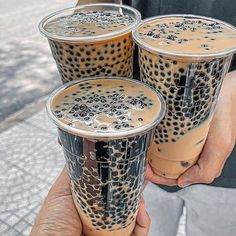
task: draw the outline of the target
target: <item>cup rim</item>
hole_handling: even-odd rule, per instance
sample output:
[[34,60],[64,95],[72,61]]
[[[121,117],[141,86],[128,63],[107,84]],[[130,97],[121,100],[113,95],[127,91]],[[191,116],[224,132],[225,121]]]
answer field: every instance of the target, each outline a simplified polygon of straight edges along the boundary
[[204,54],[200,54],[194,53],[196,54],[178,52],[174,52],[166,50],[165,50],[152,46],[140,39],[138,32],[138,28],[145,23],[152,21],[156,19],[159,19],[171,17],[197,18],[199,19],[213,21],[224,25],[236,31],[236,27],[230,24],[220,20],[214,18],[191,14],[166,14],[168,15],[163,15],[146,18],[146,19],[141,21],[132,31],[132,36],[134,40],[139,47],[155,53],[158,53],[165,56],[170,56],[178,58],[186,59],[207,59],[223,57],[233,53],[236,52],[236,45],[233,47],[226,50],[213,53]]
[[[132,137],[137,135],[146,133],[155,127],[163,118],[165,114],[166,110],[166,105],[165,101],[160,92],[151,87],[146,84],[136,80],[123,77],[113,76],[100,76],[96,77],[91,77],[83,78],[66,83],[53,91],[47,100],[46,105],[46,110],[49,117],[57,127],[67,132],[81,137],[88,138],[95,140],[99,139],[103,140],[112,139],[120,139],[125,138]],[[157,96],[160,102],[160,110],[155,119],[151,122],[143,126],[126,131],[117,132],[117,133],[99,132],[87,131],[72,127],[59,120],[53,113],[51,109],[52,102],[54,97],[65,89],[66,89],[75,84],[84,81],[91,80],[95,80],[97,79],[117,79],[122,80],[129,81],[133,83],[140,84],[152,90]]]
[[[132,29],[138,25],[140,23],[141,19],[141,15],[139,11],[134,8],[124,5],[108,3],[96,3],[94,4],[85,4],[74,7],[67,8],[54,12],[43,18],[40,22],[38,26],[40,33],[45,36],[49,39],[57,41],[72,42],[80,42],[84,43],[89,42],[93,42],[100,41],[115,37],[132,31]],[[80,9],[84,9],[92,7],[97,7],[95,6],[108,7],[113,7],[119,9],[123,9],[128,10],[133,13],[134,13],[135,18],[135,22],[120,30],[115,31],[113,32],[100,35],[80,37],[73,37],[56,35],[45,30],[44,27],[51,19],[52,18],[58,15]]]

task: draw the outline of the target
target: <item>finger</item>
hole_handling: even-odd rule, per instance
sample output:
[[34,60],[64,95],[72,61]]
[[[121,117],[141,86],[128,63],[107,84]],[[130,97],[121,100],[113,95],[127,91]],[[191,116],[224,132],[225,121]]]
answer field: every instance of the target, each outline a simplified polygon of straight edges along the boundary
[[140,202],[138,214],[136,219],[136,223],[134,231],[132,236],[147,236],[150,228],[150,224],[151,224],[150,218],[145,208],[144,202],[144,198],[142,197]]
[[177,182],[180,187],[185,187],[191,184],[200,183],[211,183],[213,182],[215,178],[219,177],[224,166],[224,164],[229,154],[229,152],[225,150],[225,147],[219,148],[218,149],[216,145],[212,145],[210,140],[205,145],[202,153],[197,163],[180,176]]
[[147,169],[145,173],[145,179],[151,182],[162,185],[175,186],[177,185],[177,181],[174,179],[170,179],[159,176],[154,173],[149,164],[147,167]]
[[227,158],[227,156],[213,153],[208,156],[207,156],[203,153],[200,157],[197,163],[180,176],[178,180],[177,180],[179,187],[184,187],[188,186],[192,184],[201,183],[208,183],[208,184],[213,182],[215,178],[219,177],[223,168],[225,162]]
[[[224,140],[219,139],[220,136],[219,131],[211,128],[206,142],[197,164],[196,164],[185,172],[185,173],[180,176],[177,182],[180,187],[185,187],[191,184],[200,183],[210,183],[214,181],[214,179],[220,175],[227,159],[233,148],[234,144],[229,140]],[[213,122],[213,128],[215,127]]]
[[71,195],[70,181],[66,167],[65,166],[55,182],[52,186],[48,194],[48,199],[62,196]]

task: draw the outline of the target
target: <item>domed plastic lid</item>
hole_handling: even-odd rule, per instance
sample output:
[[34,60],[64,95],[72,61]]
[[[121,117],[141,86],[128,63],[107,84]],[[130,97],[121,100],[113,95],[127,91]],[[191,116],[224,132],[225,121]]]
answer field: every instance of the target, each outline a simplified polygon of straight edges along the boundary
[[53,93],[48,100],[47,105],[47,110],[50,117],[56,124],[60,128],[68,132],[78,136],[96,139],[103,139],[110,138],[114,139],[133,136],[144,133],[156,126],[164,116],[165,108],[165,103],[161,95],[155,90],[144,84],[137,81],[124,78],[114,77],[100,77],[96,78],[87,78],[80,80],[71,82],[62,86]]
[[141,21],[141,16],[139,12],[135,9],[131,7],[123,5],[115,4],[85,4],[87,5],[82,5],[72,8],[66,9],[53,13],[46,17],[40,22],[39,27],[40,30],[43,35],[52,40],[65,41],[88,42],[108,39],[116,36],[121,35],[130,31]]
[[149,18],[141,22],[138,27],[134,30],[133,35],[134,39],[139,46],[153,52],[166,55],[187,58],[214,58],[228,55],[236,51],[236,28],[224,22],[211,18],[192,15],[164,15],[162,16]]

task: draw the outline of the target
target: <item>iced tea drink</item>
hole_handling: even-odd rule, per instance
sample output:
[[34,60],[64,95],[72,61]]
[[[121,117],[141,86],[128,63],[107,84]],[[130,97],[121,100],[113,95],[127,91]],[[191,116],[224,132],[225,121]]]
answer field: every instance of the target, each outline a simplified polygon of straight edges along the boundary
[[60,141],[62,145],[71,182],[73,198],[83,224],[83,231],[86,236],[130,236],[134,228],[141,193],[143,186],[146,163],[146,155],[154,134],[156,124],[160,122],[164,114],[165,107],[163,98],[156,91],[145,85],[135,81],[117,77],[113,78],[86,79],[77,81],[67,84],[52,94],[46,106],[50,117],[57,124]]
[[149,161],[155,173],[168,178],[177,178],[185,171],[197,162],[200,153],[206,140],[210,124],[219,93],[224,78],[228,70],[232,56],[236,48],[236,29],[232,26],[224,22],[209,18],[189,15],[168,15],[148,19],[142,22],[135,31],[133,35],[139,47],[139,57],[141,80],[161,92],[167,104],[167,111],[165,117],[157,127],[155,135],[155,143],[153,144],[149,153]]
[[131,30],[140,22],[141,17],[138,11],[128,6],[112,4],[91,4],[74,7],[76,8],[67,9],[54,13],[48,16],[41,21],[39,26],[40,30],[48,39],[52,54],[55,60],[63,83],[81,78],[93,76],[120,76],[132,78],[133,74],[133,56],[134,44],[131,35]]

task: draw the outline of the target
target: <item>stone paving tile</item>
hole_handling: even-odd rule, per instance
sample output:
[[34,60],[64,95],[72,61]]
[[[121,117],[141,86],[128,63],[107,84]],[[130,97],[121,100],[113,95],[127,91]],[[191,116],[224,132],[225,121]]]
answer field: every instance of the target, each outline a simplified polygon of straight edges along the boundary
[[64,158],[61,150],[57,142],[56,136],[39,128],[35,127],[31,124],[22,122],[16,126],[0,134],[0,167],[0,184],[1,188],[0,195],[0,235],[9,236],[28,235],[43,201],[51,185],[64,165]]
[[54,134],[54,135],[57,134],[57,130],[56,125],[54,125],[52,121],[49,118],[46,112],[46,108],[45,108],[34,115],[25,121],[26,122],[47,132]]

